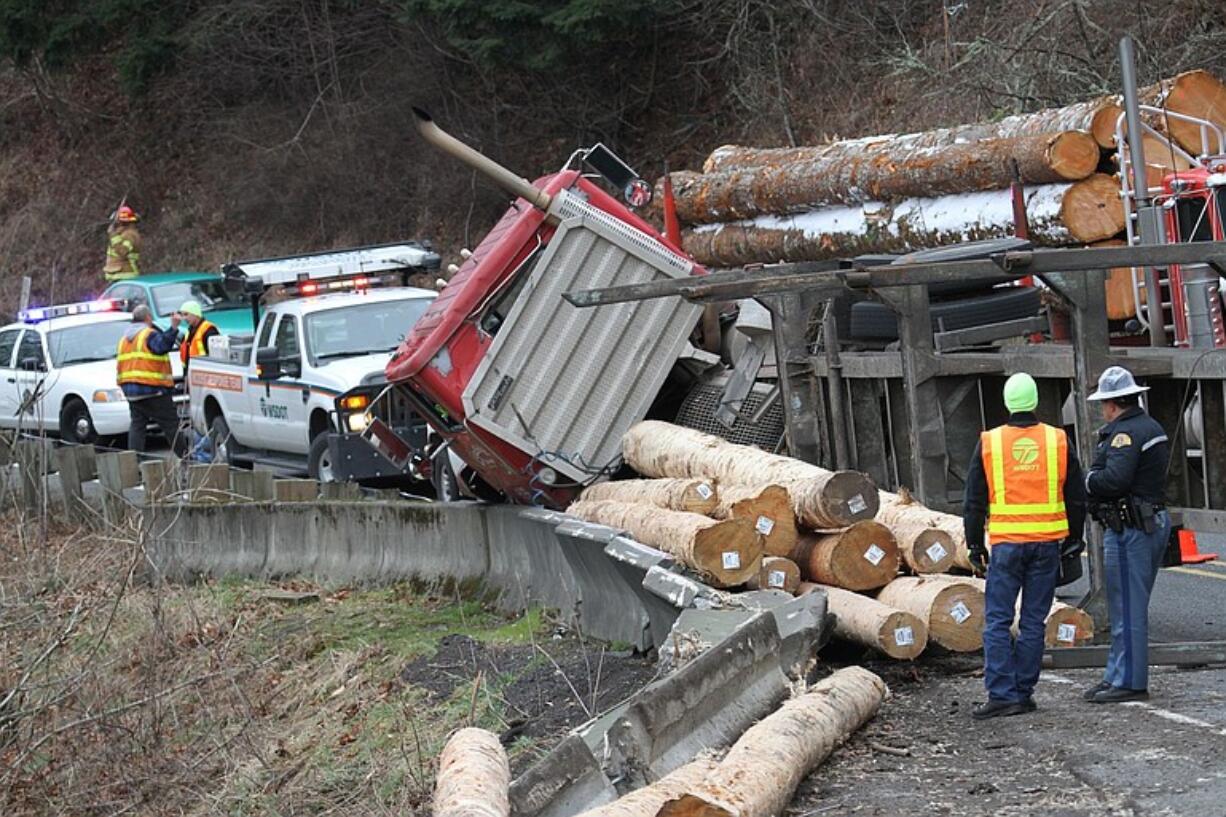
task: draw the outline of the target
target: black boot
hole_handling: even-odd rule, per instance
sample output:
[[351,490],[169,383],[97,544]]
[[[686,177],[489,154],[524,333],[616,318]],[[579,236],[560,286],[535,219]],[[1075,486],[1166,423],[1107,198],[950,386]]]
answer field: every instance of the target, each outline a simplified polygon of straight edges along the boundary
[[1098,693],[1092,698],[1091,702],[1096,704],[1119,703],[1133,701],[1147,700],[1149,696],[1147,689],[1138,690],[1119,687],[1111,687],[1111,688]]
[[1112,688],[1112,686],[1109,682],[1101,681],[1099,683],[1083,691],[1082,698],[1088,702],[1092,702],[1098,693],[1103,692]]
[[1028,711],[1021,702],[994,701],[990,700],[975,708],[972,713],[972,717],[977,720],[984,720],[997,717],[1004,717],[1022,714]]

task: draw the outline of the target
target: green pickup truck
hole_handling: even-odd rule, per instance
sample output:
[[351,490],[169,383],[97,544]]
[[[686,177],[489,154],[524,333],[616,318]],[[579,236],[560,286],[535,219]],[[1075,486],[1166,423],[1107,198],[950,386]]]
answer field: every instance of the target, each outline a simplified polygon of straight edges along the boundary
[[217,326],[223,335],[250,334],[255,330],[251,304],[240,297],[236,299],[226,294],[220,274],[204,272],[166,272],[139,276],[111,284],[100,297],[126,300],[131,304],[142,302],[150,306],[159,325],[166,326],[171,315],[187,300],[199,301],[206,318]]

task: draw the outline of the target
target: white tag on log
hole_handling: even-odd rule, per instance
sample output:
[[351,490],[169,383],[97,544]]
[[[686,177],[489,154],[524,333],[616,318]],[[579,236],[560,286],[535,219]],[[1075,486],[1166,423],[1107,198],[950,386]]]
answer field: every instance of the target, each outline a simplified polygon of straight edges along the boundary
[[724,569],[731,570],[735,570],[740,568],[741,562],[739,553],[734,551],[722,552],[722,565]]
[[950,609],[950,616],[959,624],[964,624],[972,615],[970,609],[961,601],[957,601]]
[[786,574],[784,571],[772,570],[768,574],[768,586],[774,588],[783,588],[786,583]]
[[868,506],[866,502],[861,494],[856,494],[849,499],[847,503],[849,511],[853,514],[858,514],[866,510]]
[[909,646],[914,644],[914,635],[912,627],[905,626],[894,629],[894,639],[897,646]]
[[755,527],[757,532],[767,537],[773,530],[775,523],[771,518],[764,516],[758,516]]
[[882,560],[886,554],[884,550],[875,544],[873,544],[865,551],[864,556],[865,560],[869,561],[874,566],[878,565]]
[[939,543],[933,543],[925,552],[933,563],[938,563],[944,559],[947,554],[946,549]]
[[704,482],[705,483],[699,483],[696,487],[696,491],[703,500],[708,500],[712,497],[713,491],[710,485]]
[[1057,641],[1065,643],[1075,643],[1077,634],[1077,629],[1075,624],[1061,624],[1058,626]]

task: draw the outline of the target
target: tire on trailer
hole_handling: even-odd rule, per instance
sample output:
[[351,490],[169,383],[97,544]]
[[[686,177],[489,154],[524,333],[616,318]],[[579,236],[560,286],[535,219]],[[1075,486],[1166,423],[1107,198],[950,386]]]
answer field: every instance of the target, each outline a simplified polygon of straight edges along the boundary
[[312,441],[309,449],[307,470],[309,477],[323,483],[337,481],[333,468],[332,459],[328,444],[329,431],[325,430],[324,432],[318,433]]
[[[1009,287],[975,297],[932,303],[930,309],[934,331],[951,331],[1036,316],[1041,307],[1041,288]],[[898,320],[896,315],[887,305],[874,301],[864,301],[851,306],[850,337],[856,339],[891,341],[898,339]]]
[[82,444],[92,444],[98,441],[99,437],[94,426],[87,406],[81,398],[74,396],[67,399],[61,408],[60,415],[60,430],[61,438],[68,442]]

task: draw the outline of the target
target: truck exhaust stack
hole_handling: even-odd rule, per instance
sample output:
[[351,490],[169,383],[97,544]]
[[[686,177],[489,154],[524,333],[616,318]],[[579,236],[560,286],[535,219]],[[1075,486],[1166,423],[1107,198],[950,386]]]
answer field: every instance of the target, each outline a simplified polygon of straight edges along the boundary
[[540,210],[547,211],[552,200],[550,195],[533,186],[530,182],[490,159],[439,128],[428,113],[417,107],[412,108],[417,120],[419,132],[426,141],[461,161],[489,178],[502,188],[517,197],[523,198]]

